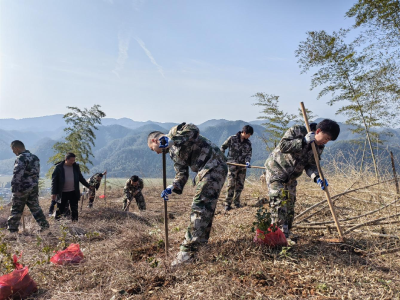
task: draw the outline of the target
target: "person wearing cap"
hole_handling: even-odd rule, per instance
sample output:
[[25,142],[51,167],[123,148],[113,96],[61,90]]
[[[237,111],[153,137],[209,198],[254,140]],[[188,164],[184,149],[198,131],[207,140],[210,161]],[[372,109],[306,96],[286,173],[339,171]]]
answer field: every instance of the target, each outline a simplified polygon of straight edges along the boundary
[[90,177],[89,182],[88,180],[89,185],[93,187],[92,189],[89,189],[89,201],[88,208],[92,208],[95,197],[96,190],[98,190],[100,186],[101,181],[103,176],[107,174],[106,170],[102,173],[97,173]]
[[142,193],[142,190],[144,186],[143,181],[143,180],[136,175],[134,175],[129,179],[128,179],[126,183],[124,188],[124,192],[125,196],[123,202],[123,209],[125,212],[127,205],[131,202],[134,197],[135,199],[138,207],[140,211],[142,211],[146,210],[146,205],[144,197]]

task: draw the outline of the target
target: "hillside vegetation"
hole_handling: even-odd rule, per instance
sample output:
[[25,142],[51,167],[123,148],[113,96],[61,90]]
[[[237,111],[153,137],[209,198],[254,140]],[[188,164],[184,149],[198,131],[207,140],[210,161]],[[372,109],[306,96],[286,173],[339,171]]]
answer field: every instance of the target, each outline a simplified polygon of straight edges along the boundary
[[[30,273],[40,289],[33,299],[373,299],[399,299],[400,263],[398,217],[388,218],[400,212],[393,180],[366,188],[362,188],[376,182],[372,173],[359,173],[350,167],[342,167],[332,161],[331,171],[326,174],[332,196],[358,188],[362,189],[335,198],[336,211],[345,231],[354,225],[381,218],[387,218],[357,229],[346,235],[345,242],[333,243],[323,239],[338,237],[330,213],[320,189],[303,175],[299,181],[296,211],[297,215],[319,202],[324,202],[300,217],[296,217],[294,233],[300,235],[297,244],[287,248],[271,249],[253,243],[254,234],[251,230],[257,208],[254,204],[267,194],[266,188],[261,186],[256,178],[248,178],[241,201],[247,205],[224,214],[222,202],[224,197],[223,191],[215,216],[209,244],[201,249],[194,263],[171,269],[170,263],[177,252],[189,220],[190,206],[194,190],[189,184],[182,195],[173,195],[168,203],[170,254],[167,259],[164,252],[163,203],[159,196],[162,188],[156,180],[145,181],[144,194],[148,209],[143,213],[138,212],[136,205],[132,205],[129,213],[121,212],[122,189],[117,182],[109,186],[107,202],[97,197],[94,210],[90,210],[84,206],[78,223],[71,223],[67,220],[56,222],[52,219],[50,233],[36,234],[37,225],[27,212],[26,229],[17,241],[0,241],[6,248],[1,255],[4,262],[4,253],[23,253],[22,263],[30,266]],[[72,266],[56,266],[47,262],[53,251],[74,242],[79,243],[85,256],[85,262]],[[3,226],[9,210],[4,208],[0,213]],[[50,199],[43,199],[40,203],[47,212]],[[6,273],[3,266],[0,275]],[[386,178],[390,180],[391,176],[387,173]],[[375,210],[372,214],[361,216]]]
[[[135,122],[143,125],[139,127],[130,128],[116,124],[100,126],[96,134],[95,146],[93,150],[94,157],[93,164],[90,168],[90,174],[107,170],[109,175],[113,177],[129,177],[136,174],[142,177],[161,177],[161,158],[150,151],[147,146],[147,136],[151,131],[158,130],[167,133],[173,123]],[[44,175],[51,166],[46,162],[54,154],[52,147],[62,136],[62,130],[36,132],[10,131],[0,129],[0,174],[11,174],[15,157],[8,146],[13,139],[20,139],[25,143],[28,149],[39,157],[41,161],[41,174]],[[344,157],[353,157],[353,165],[359,165],[362,157],[364,139],[359,140],[358,145],[352,142],[357,136],[352,134],[349,126],[340,123],[341,133],[337,142],[328,144],[322,158],[322,164],[325,164],[325,157],[339,153],[343,153]],[[219,146],[231,135],[236,134],[247,122],[242,121],[210,120],[199,125],[202,135],[206,137]],[[395,157],[400,157],[400,150],[399,146],[400,136],[400,130],[389,130],[394,136],[388,137],[385,146],[380,145],[374,150],[378,160],[379,168],[384,171],[390,167],[390,161],[388,150],[393,151]],[[264,128],[255,121],[252,125],[255,131],[251,139],[253,150],[252,164],[262,166],[269,154],[264,141],[268,136]],[[172,162],[168,157],[167,162],[168,176],[175,176]],[[371,160],[371,156],[367,148],[365,160],[368,164]],[[253,168],[249,173],[259,176],[262,172]],[[396,166],[400,168],[399,160],[396,160]],[[120,124],[127,124],[121,120]]]

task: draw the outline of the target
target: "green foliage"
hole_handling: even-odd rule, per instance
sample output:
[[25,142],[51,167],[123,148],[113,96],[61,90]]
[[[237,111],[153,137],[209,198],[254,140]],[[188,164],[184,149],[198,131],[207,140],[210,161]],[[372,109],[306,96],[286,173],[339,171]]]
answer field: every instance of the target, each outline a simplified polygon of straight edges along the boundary
[[38,258],[34,265],[40,265],[49,263],[51,258],[53,255],[56,249],[55,249],[50,245],[45,245],[45,244],[42,238],[38,236],[36,236],[36,244],[39,249],[39,253],[40,252],[46,255],[46,258],[41,260]]
[[265,232],[270,228],[272,232],[275,232],[278,228],[276,224],[272,224],[271,219],[271,213],[265,208],[259,208],[256,213],[256,220],[253,224],[252,230],[254,233],[255,229],[258,229]]
[[60,249],[65,249],[67,246],[67,239],[68,227],[63,225],[60,225],[61,231],[61,237],[58,238],[59,242],[57,246]]
[[282,247],[282,248],[279,254],[279,257],[283,258],[287,258],[290,257],[290,252],[289,252],[291,248],[292,247]]
[[[330,95],[329,106],[344,101],[344,105],[339,108],[336,113],[347,116],[346,124],[353,125],[353,133],[362,133],[367,136],[377,175],[377,171],[371,139],[371,128],[384,126],[393,127],[400,123],[396,109],[399,105],[400,93],[397,76],[398,72],[397,66],[389,61],[376,61],[365,53],[359,54],[357,50],[359,39],[349,43],[345,41],[348,30],[342,30],[329,34],[324,31],[314,31],[308,32],[306,41],[301,42],[296,52],[302,73],[317,68],[316,72],[312,75],[311,87],[314,88],[322,86],[317,98]],[[379,134],[375,133],[376,138],[379,139]]]
[[4,239],[5,235],[0,229],[0,273],[4,274],[9,273],[13,271],[15,267],[13,262],[13,258],[8,243]]
[[386,58],[390,57],[395,58],[399,58],[400,27],[400,2],[397,0],[358,0],[350,9],[346,14],[346,17],[355,18],[355,23],[353,28],[361,28],[365,29],[360,33],[361,42],[366,45],[364,50],[370,54],[378,55],[381,58]]
[[[290,122],[294,122],[296,124],[304,124],[303,118],[300,108],[299,111],[299,116],[285,112],[279,108],[279,96],[263,93],[257,93],[251,97],[256,97],[257,101],[253,105],[262,107],[261,116],[257,119],[263,119],[267,121],[261,125],[266,127],[265,131],[269,134],[269,138],[264,138],[264,142],[265,142],[268,150],[272,150],[277,145],[284,134],[288,130]],[[307,110],[308,117],[311,122],[315,117],[311,111]]]
[[39,191],[43,190],[45,187],[45,180],[43,179],[39,179],[38,184]]
[[[57,142],[52,146],[56,154],[49,158],[48,162],[53,164],[64,160],[65,153],[72,152],[76,155],[76,160],[80,162],[80,168],[83,173],[89,173],[88,164],[92,164],[91,157],[94,157],[92,150],[92,146],[95,146],[95,142],[96,136],[94,131],[98,129],[96,125],[101,123],[101,118],[106,116],[104,112],[100,110],[100,105],[94,105],[89,109],[85,108],[82,110],[76,107],[66,107],[72,110],[64,115],[65,122],[70,126],[64,129],[66,136],[64,142]],[[47,173],[48,178],[52,175],[53,167]]]
[[147,260],[147,261],[150,265],[150,267],[154,268],[158,267],[159,261],[154,257],[149,257]]

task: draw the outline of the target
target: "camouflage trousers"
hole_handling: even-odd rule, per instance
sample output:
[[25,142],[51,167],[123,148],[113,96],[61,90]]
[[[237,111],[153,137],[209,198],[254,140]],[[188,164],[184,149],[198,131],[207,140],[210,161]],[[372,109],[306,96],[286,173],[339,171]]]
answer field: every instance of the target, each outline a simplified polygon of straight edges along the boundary
[[96,193],[95,189],[91,190],[90,188],[88,192],[89,198],[89,207],[92,207],[93,205],[93,204],[95,197],[95,193]]
[[229,165],[228,168],[229,169],[227,179],[228,177],[228,182],[226,199],[225,200],[224,205],[229,206],[231,206],[232,202],[232,198],[235,205],[240,205],[240,196],[243,189],[246,176],[246,168],[242,167],[235,166]]
[[269,193],[269,203],[271,211],[271,222],[280,226],[286,235],[291,228],[293,223],[294,217],[294,210],[296,199],[296,191],[297,181],[294,179],[290,180],[286,183],[279,181],[275,181],[271,182],[271,174],[267,169],[266,175],[266,179],[268,187]]
[[48,228],[49,224],[45,217],[45,216],[39,204],[38,197],[38,187],[28,191],[15,193],[12,194],[12,203],[11,214],[7,222],[7,229],[12,232],[17,232],[20,222],[21,217],[23,213],[25,205],[29,208],[34,218],[41,228]]
[[144,197],[141,191],[134,196],[130,195],[126,195],[123,201],[123,209],[124,211],[128,203],[128,199],[130,201],[132,201],[134,197],[136,201],[138,207],[140,211],[146,210],[146,205]]
[[198,246],[203,243],[207,243],[209,239],[210,234],[215,211],[220,193],[225,181],[228,169],[225,163],[224,163],[206,173],[200,181],[196,175],[196,184],[195,195],[193,199],[190,218],[190,223],[187,229],[184,240],[180,247],[181,251],[189,252],[196,251]]

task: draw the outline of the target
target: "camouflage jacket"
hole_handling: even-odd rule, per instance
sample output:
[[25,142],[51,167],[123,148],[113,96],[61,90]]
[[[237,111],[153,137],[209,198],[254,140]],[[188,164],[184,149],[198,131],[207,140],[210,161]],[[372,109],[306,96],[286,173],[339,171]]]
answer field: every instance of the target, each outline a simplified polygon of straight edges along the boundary
[[140,177],[138,180],[139,184],[136,186],[135,186],[131,184],[131,180],[129,178],[127,181],[124,188],[124,192],[127,198],[130,198],[133,194],[141,192],[144,186],[143,181]]
[[97,191],[100,186],[101,180],[97,180],[97,177],[102,173],[97,173],[90,177],[90,180],[89,178],[88,182],[90,186],[94,186],[96,189]]
[[[273,151],[265,162],[265,166],[268,172],[269,171],[271,176],[270,182],[279,181],[286,182],[299,178],[305,169],[307,175],[313,179],[318,175],[318,171],[316,165],[311,145],[307,145],[303,140],[307,132],[306,127],[297,125],[287,130],[277,147]],[[316,148],[320,156],[322,154],[324,147],[316,145]]]
[[23,151],[25,152],[20,153],[17,157],[15,161],[12,180],[11,181],[12,192],[22,192],[33,189],[38,186],[39,177],[40,169],[40,162],[38,157],[27,150]]
[[174,163],[174,167],[176,174],[173,184],[179,189],[178,193],[183,190],[189,176],[189,166],[192,171],[198,173],[197,177],[200,181],[208,171],[222,164],[226,166],[226,159],[225,157],[218,147],[206,138],[200,135],[198,127],[193,124],[182,123],[180,125],[173,127],[167,135],[174,143],[169,149],[170,156]]
[[228,154],[227,156],[228,162],[233,162],[237,163],[244,164],[251,161],[252,151],[252,147],[250,139],[243,139],[242,142],[240,137],[241,131],[236,134],[229,137],[222,145],[220,149],[224,153],[227,148],[229,148]]

